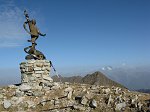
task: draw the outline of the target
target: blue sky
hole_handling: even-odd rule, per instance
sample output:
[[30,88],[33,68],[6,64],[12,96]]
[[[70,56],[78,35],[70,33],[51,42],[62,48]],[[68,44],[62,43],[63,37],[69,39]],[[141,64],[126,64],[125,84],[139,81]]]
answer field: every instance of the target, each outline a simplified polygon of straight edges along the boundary
[[5,0],[0,0],[0,43],[0,49],[1,53],[0,58],[0,68],[19,68],[19,63],[26,60],[24,58],[26,55],[23,50],[25,47],[31,45],[26,40],[30,39],[30,35],[25,32],[23,28],[23,24],[25,20],[23,13],[24,9],[27,10],[31,18],[35,18],[37,21],[37,25],[41,32],[46,33],[46,37],[39,37],[38,42],[37,49],[43,52],[46,56],[48,60],[52,60],[56,68],[60,68],[79,67],[90,67],[108,65],[115,66],[124,63],[135,66],[138,65],[150,64],[150,6],[150,0],[45,0],[41,1],[29,0],[13,0],[9,1]]

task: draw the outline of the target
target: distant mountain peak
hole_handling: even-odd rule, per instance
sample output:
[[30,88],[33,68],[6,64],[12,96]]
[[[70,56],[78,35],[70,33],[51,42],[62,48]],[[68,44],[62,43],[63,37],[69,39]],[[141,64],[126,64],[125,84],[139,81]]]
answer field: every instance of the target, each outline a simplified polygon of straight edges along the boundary
[[[79,76],[65,77],[60,77],[62,82],[66,82],[77,83],[81,83],[94,85],[109,86],[116,86],[125,88],[124,86],[112,80],[107,77],[102,73],[99,71],[97,71],[91,74],[88,74],[84,77]],[[54,81],[59,81],[60,79],[58,77],[54,76],[52,77]]]

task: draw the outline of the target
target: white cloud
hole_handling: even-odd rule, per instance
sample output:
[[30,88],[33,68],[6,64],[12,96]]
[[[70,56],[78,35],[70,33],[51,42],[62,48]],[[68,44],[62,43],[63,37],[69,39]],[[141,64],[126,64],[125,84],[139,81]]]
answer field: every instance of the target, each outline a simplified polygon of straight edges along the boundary
[[24,41],[26,36],[27,38],[27,35],[23,28],[23,22],[25,21],[23,13],[23,10],[22,10],[13,3],[13,1],[8,1],[6,0],[6,1],[0,4],[0,47],[15,47],[20,46]]

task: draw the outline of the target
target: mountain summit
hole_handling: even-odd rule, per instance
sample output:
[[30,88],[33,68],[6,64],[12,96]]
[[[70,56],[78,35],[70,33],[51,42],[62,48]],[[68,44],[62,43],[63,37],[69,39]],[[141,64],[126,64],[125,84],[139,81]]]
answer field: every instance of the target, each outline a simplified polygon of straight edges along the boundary
[[112,80],[107,77],[102,73],[98,71],[96,72],[91,74],[87,74],[87,75],[83,77],[79,76],[65,77],[60,76],[59,75],[60,79],[56,76],[54,76],[52,77],[54,81],[58,81],[57,82],[61,79],[62,82],[66,82],[77,83],[89,84],[93,85],[108,86],[113,86],[126,88],[124,86]]

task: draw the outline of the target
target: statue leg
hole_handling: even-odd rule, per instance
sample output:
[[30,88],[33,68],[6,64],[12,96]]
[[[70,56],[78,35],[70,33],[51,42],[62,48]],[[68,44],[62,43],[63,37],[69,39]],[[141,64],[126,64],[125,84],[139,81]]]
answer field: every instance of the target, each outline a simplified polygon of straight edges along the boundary
[[31,40],[32,44],[33,44],[37,45],[35,41],[37,40],[38,36],[31,36]]

